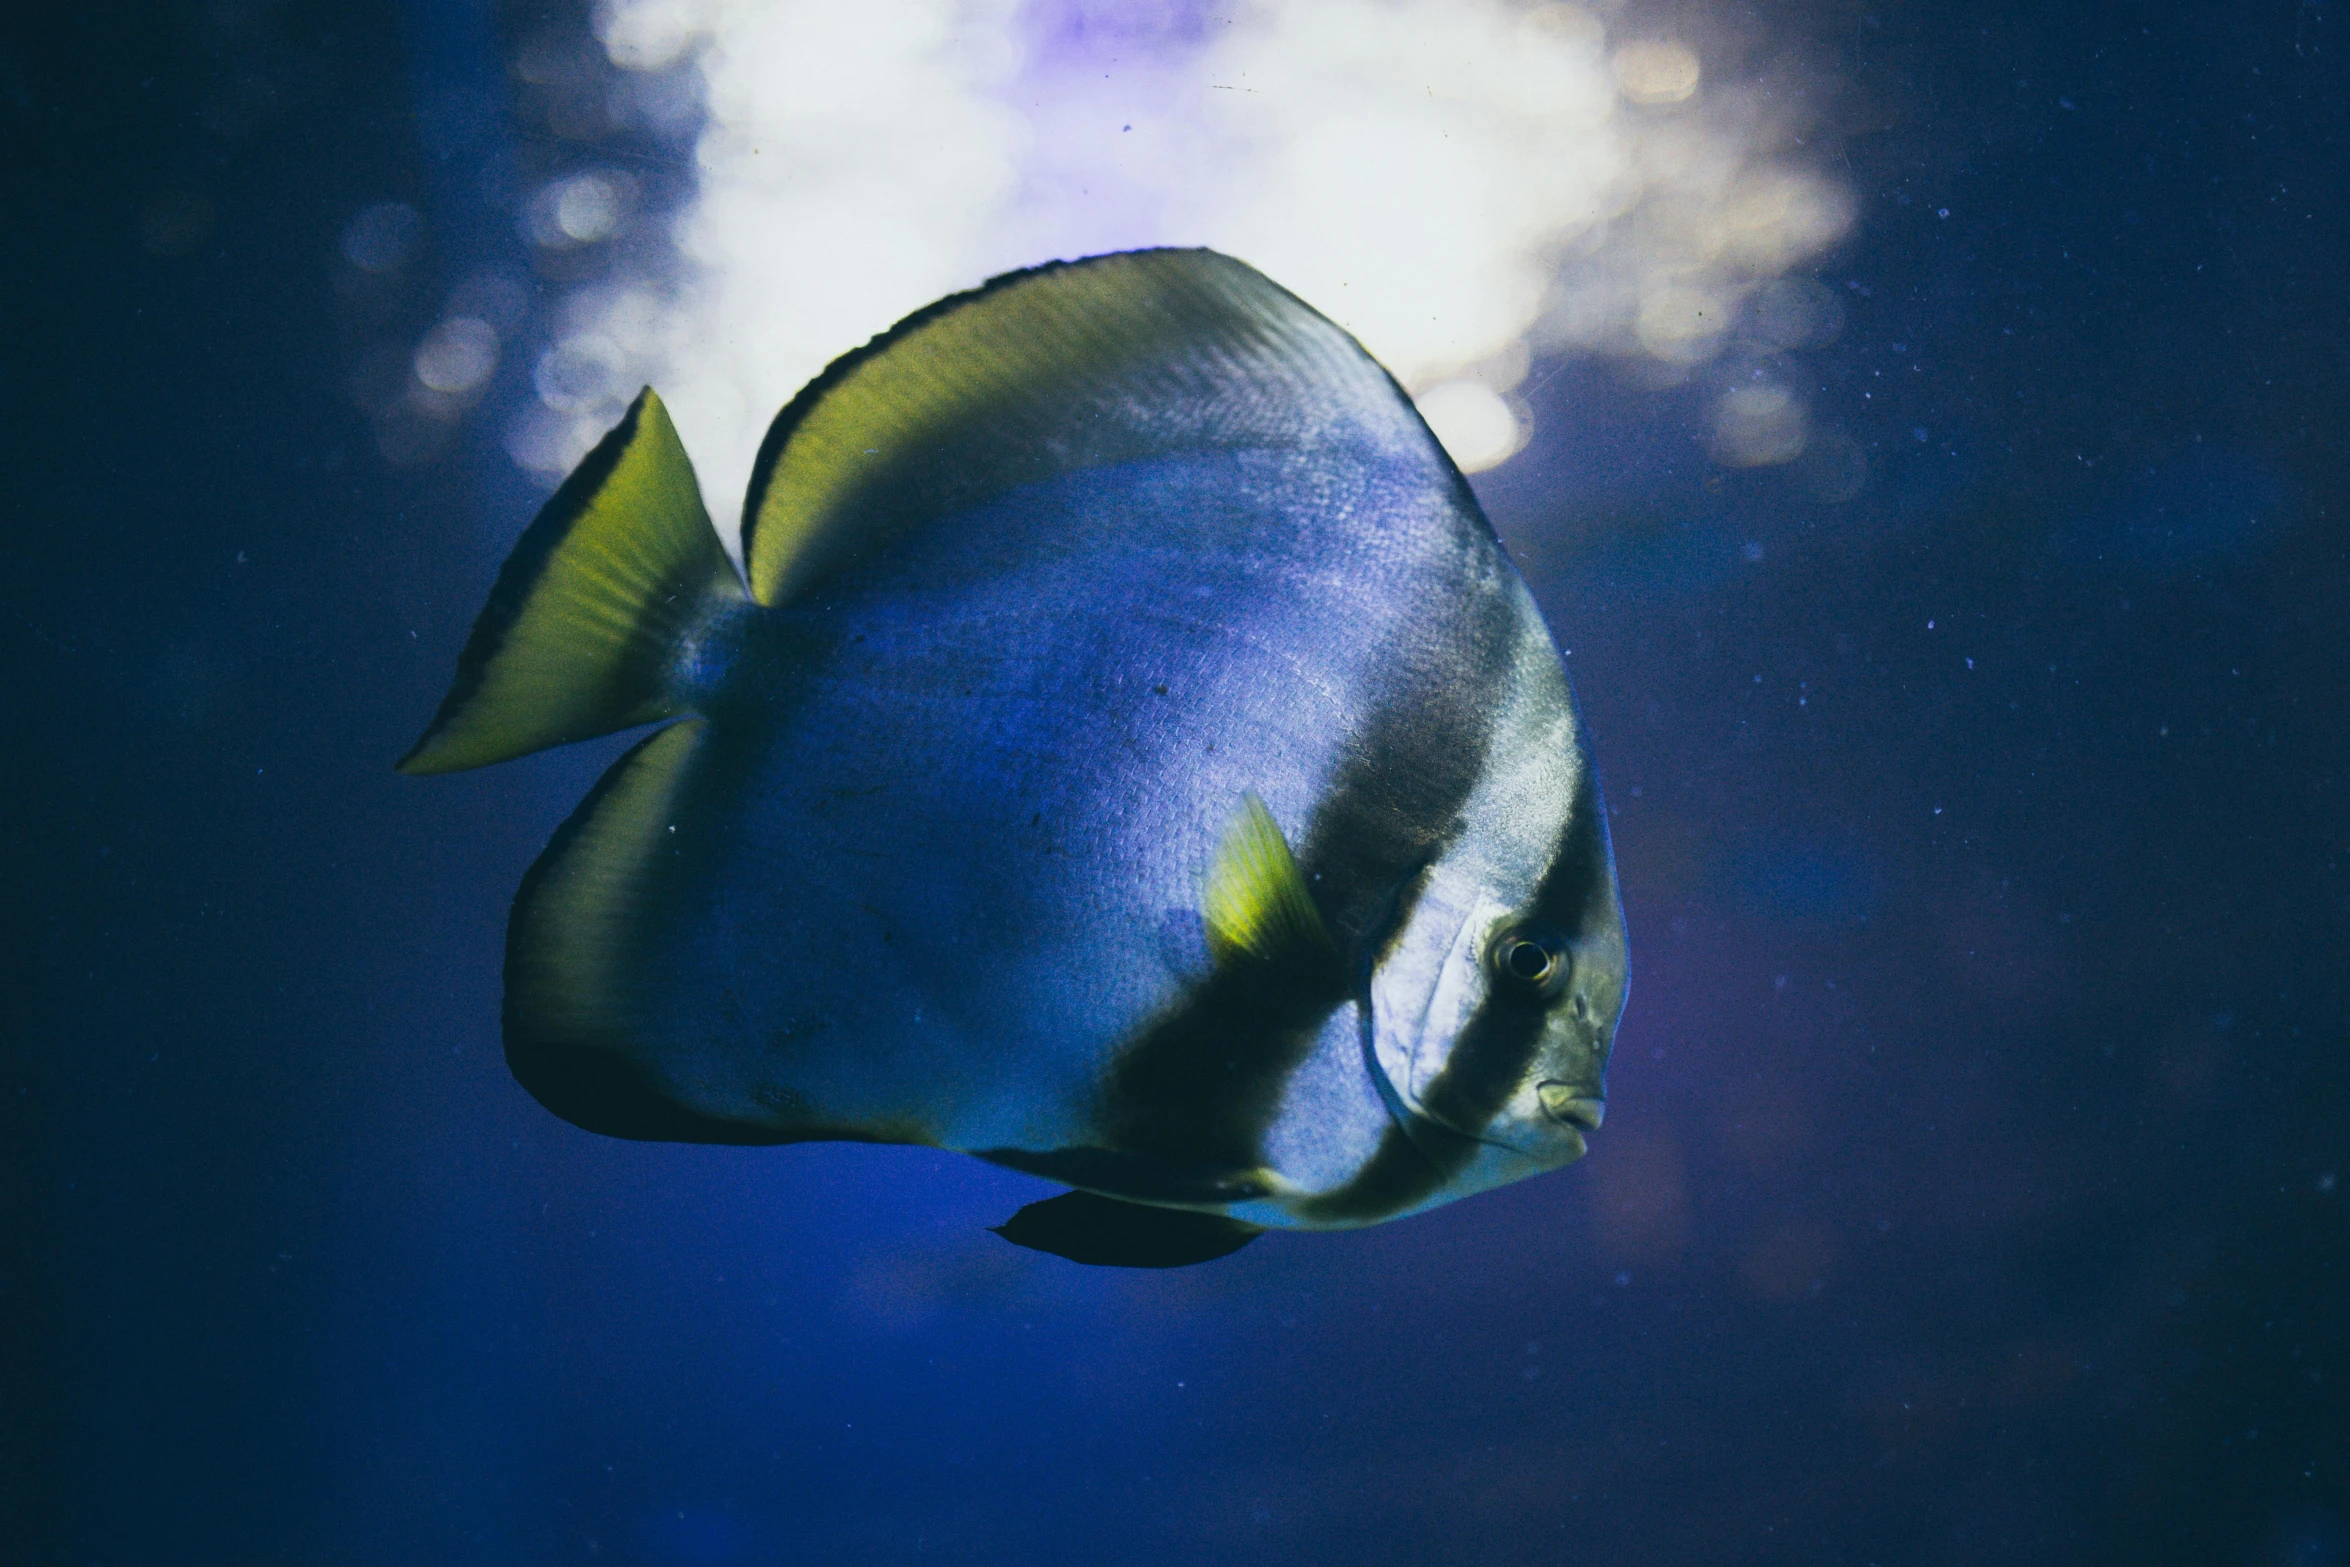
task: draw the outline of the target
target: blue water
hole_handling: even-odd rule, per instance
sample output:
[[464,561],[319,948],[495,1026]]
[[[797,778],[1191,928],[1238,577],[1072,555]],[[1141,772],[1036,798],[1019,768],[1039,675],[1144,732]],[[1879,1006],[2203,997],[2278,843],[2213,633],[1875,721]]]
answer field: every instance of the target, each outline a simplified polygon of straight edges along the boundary
[[1049,1186],[942,1154],[856,1147],[688,1148],[595,1139],[543,1113],[508,1078],[497,1047],[498,959],[511,889],[620,741],[427,784],[393,777],[534,494],[480,422],[431,460],[390,467],[345,389],[378,332],[430,320],[441,282],[363,300],[337,290],[336,235],[368,202],[409,202],[449,247],[504,246],[500,42],[528,18],[386,5],[60,8],[0,23],[0,427],[5,445],[8,809],[0,1291],[0,1563],[1105,1563],[2350,1562],[2350,577],[2342,512],[2346,90],[2330,4],[2264,7],[1800,6],[1775,23],[1812,65],[1861,222],[1816,273],[1846,304],[1844,335],[1804,360],[1867,475],[1847,499],[1807,470],[1713,466],[1703,399],[1575,362],[1538,376],[1536,446],[1477,483],[1560,633],[1605,773],[1635,959],[1605,1129],[1571,1170],[1358,1235],[1265,1238],[1225,1261],[1165,1275],[1082,1270],[984,1233]]

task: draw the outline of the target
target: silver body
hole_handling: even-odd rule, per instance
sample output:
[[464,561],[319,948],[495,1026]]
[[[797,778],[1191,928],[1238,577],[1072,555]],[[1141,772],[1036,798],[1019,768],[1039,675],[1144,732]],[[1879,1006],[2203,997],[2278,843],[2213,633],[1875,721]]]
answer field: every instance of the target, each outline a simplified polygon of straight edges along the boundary
[[[1265,1225],[1348,1225],[1413,1210],[1561,1164],[1581,1153],[1623,988],[1623,936],[1595,787],[1564,672],[1534,604],[1450,467],[1407,452],[1333,446],[1157,458],[1058,475],[931,526],[783,609],[737,608],[707,627],[689,667],[706,728],[670,802],[668,893],[630,946],[634,1057],[682,1108],[745,1130],[922,1141],[992,1157],[1117,1147],[1121,1059],[1211,974],[1198,908],[1204,863],[1237,799],[1254,790],[1286,832],[1359,979],[1284,1062],[1254,1139],[1256,1189],[1215,1200],[1093,1182],[1110,1195],[1185,1202]],[[1578,999],[1543,1024],[1538,1065],[1477,1125],[1424,1102],[1487,993],[1491,933],[1531,899],[1564,853],[1596,858],[1576,921]],[[1331,1210],[1328,1197],[1442,1143],[1452,1167]],[[1384,824],[1372,849],[1316,831],[1342,797]],[[1538,1083],[1570,1084],[1584,1121],[1562,1123],[1538,1102]]]

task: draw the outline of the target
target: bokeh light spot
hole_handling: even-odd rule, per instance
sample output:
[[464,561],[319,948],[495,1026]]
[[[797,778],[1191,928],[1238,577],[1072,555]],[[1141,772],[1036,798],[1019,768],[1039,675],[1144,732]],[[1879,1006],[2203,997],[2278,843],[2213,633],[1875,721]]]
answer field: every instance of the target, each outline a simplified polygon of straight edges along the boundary
[[[607,0],[595,16],[606,59],[600,102],[696,102],[691,191],[661,218],[665,244],[629,243],[569,279],[535,377],[539,397],[508,430],[508,451],[550,480],[595,441],[639,384],[658,386],[694,453],[715,521],[728,530],[761,436],[776,410],[830,360],[935,298],[1038,261],[1158,244],[1211,246],[1253,264],[1355,333],[1416,397],[1464,468],[1491,467],[1535,437],[1529,411],[1509,397],[1530,355],[1605,354],[1679,378],[1722,358],[1742,319],[1767,353],[1824,340],[1835,316],[1809,292],[1747,297],[1844,233],[1852,209],[1841,187],[1793,159],[1774,106],[1750,95],[1700,93],[1697,55],[1674,40],[1611,39],[1601,17],[1572,5],[1486,0],[1246,0],[1205,28],[1190,9],[1077,0],[924,0],[867,9],[796,0]],[[625,171],[599,168],[548,181],[524,204],[523,225],[542,262],[625,234],[649,200]],[[581,95],[557,81],[570,55],[551,46],[533,51],[527,75],[549,104]],[[1728,442],[1740,461],[1785,460],[1800,440],[1780,426],[1775,437]],[[1625,103],[1685,106],[1670,113],[1626,113]],[[674,107],[644,129],[687,123]]]
[[557,226],[565,236],[578,243],[591,243],[610,238],[618,229],[621,216],[620,194],[615,181],[591,173],[566,182],[555,198],[553,215]]
[[1747,467],[1771,465],[1790,461],[1804,450],[1808,431],[1804,408],[1787,388],[1771,384],[1734,387],[1724,394],[1717,405],[1714,432],[1714,455],[1727,465]]
[[1657,359],[1676,364],[1695,364],[1714,356],[1730,321],[1730,303],[1716,292],[1683,284],[1667,283],[1648,292],[1640,302],[1635,328],[1640,345]]
[[620,172],[594,170],[552,181],[540,188],[525,206],[523,217],[524,236],[541,249],[558,250],[599,243],[618,237],[626,230],[638,195],[634,181]]
[[600,419],[617,417],[616,407],[623,404],[621,375],[622,357],[618,346],[600,334],[568,337],[540,357],[533,382],[542,402],[550,409],[570,413],[590,413]]
[[1683,44],[1662,40],[1643,40],[1626,43],[1615,52],[1612,62],[1614,79],[1626,99],[1636,104],[1657,105],[1683,102],[1695,94],[1702,74],[1697,56]]
[[1423,418],[1463,472],[1474,473],[1497,466],[1524,446],[1527,430],[1520,416],[1503,395],[1478,380],[1455,380],[1439,384],[1414,399]]
[[414,354],[415,378],[430,390],[455,396],[478,389],[494,370],[498,359],[498,336],[489,323],[473,317],[457,317],[441,322],[426,335]]

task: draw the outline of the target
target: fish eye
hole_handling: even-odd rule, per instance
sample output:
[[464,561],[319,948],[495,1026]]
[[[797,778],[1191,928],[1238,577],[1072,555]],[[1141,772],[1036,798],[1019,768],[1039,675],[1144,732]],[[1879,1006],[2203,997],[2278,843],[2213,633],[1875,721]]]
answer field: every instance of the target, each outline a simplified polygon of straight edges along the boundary
[[1522,924],[1505,928],[1496,938],[1491,949],[1491,965],[1496,975],[1509,989],[1528,996],[1546,996],[1555,992],[1564,979],[1569,965],[1566,944],[1556,933],[1538,925]]

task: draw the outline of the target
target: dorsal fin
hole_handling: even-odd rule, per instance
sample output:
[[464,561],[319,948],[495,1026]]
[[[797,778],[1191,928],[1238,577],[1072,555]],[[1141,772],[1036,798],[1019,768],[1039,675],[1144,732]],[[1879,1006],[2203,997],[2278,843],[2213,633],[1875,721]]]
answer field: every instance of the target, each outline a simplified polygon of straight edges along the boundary
[[1347,445],[1426,465],[1432,475],[1459,485],[1457,474],[1398,386],[1350,335],[1245,264],[1206,250],[1146,250],[1016,272],[928,307],[832,365],[778,414],[756,460],[743,516],[743,549],[753,596],[767,606],[791,601],[818,579],[918,526],[1044,477],[1138,458],[1224,448]]
[[1252,792],[1245,797],[1224,830],[1202,886],[1202,916],[1210,953],[1220,964],[1240,955],[1266,961],[1305,951],[1334,952],[1335,945],[1282,831],[1261,799]]
[[743,588],[707,516],[689,459],[659,397],[646,387],[621,420],[567,478],[523,535],[504,567],[461,655],[455,679],[434,721],[397,768],[408,774],[430,774],[472,768],[679,714],[688,703],[671,685],[679,645],[695,627],[743,598]]

